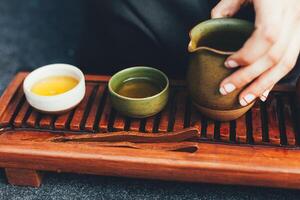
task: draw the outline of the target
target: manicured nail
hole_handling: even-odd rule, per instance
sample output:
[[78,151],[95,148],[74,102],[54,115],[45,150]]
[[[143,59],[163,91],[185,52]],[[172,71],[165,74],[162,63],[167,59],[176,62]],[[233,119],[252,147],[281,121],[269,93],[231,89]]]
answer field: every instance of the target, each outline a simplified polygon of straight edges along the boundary
[[223,86],[225,91],[228,93],[229,93],[233,92],[236,88],[235,85],[232,84],[232,83],[228,83]]
[[243,106],[245,106],[252,102],[255,98],[255,96],[251,94],[247,94],[247,95],[243,97],[240,101],[240,104]]
[[266,90],[262,95],[263,96],[266,98],[267,98],[270,92],[270,90]]
[[260,96],[260,100],[264,102],[268,99],[264,96]]
[[255,96],[251,94],[247,94],[244,98],[247,103],[251,103],[255,98]]
[[266,101],[268,96],[270,92],[270,90],[266,90],[260,97],[261,101],[265,102]]
[[242,106],[246,106],[247,104],[247,102],[242,98],[241,100],[240,98],[240,103]]
[[220,87],[219,92],[223,95],[227,95],[227,94],[232,92],[236,89],[235,85],[231,84],[232,83],[228,83],[226,84],[222,87]]
[[236,61],[232,60],[229,60],[225,62],[225,66],[229,68],[234,68],[239,66],[239,65]]
[[222,95],[226,95],[227,93],[223,87],[220,87],[219,91]]

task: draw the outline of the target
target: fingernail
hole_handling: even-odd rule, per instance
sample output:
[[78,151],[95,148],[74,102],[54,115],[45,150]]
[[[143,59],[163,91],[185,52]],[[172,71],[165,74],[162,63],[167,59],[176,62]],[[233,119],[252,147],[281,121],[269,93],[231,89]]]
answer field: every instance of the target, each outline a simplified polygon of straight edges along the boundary
[[219,91],[222,95],[226,95],[227,93],[223,87],[220,87]]
[[245,106],[252,102],[255,98],[255,96],[251,94],[248,94],[241,99],[240,100],[240,104],[243,106]]
[[262,95],[263,96],[266,98],[267,98],[270,92],[270,90],[266,90]]
[[260,96],[260,100],[264,102],[268,99],[264,96]]
[[247,104],[247,102],[242,98],[241,100],[240,98],[240,103],[242,106],[246,106]]
[[232,92],[236,89],[235,85],[231,84],[232,83],[228,83],[226,84],[222,87],[220,87],[219,92],[223,95],[227,95],[227,94]]
[[239,65],[236,61],[232,60],[229,60],[225,62],[225,66],[229,68],[234,68],[239,66]]
[[244,98],[247,103],[251,103],[255,98],[255,96],[251,94],[247,94]]
[[260,97],[261,101],[265,102],[266,101],[268,96],[270,92],[270,90],[266,90]]
[[232,83],[228,83],[223,86],[225,91],[227,92],[225,93],[230,93],[234,91],[236,89],[235,85],[232,84]]

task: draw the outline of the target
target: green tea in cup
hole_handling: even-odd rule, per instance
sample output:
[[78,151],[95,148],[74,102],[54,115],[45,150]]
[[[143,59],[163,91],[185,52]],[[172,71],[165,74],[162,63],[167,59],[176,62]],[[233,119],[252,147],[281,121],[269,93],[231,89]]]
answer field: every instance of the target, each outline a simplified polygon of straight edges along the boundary
[[131,78],[124,81],[121,85],[116,91],[118,94],[126,97],[133,98],[144,98],[152,96],[157,94],[162,91],[163,88],[150,79],[146,77],[137,77],[135,78]]
[[169,94],[169,81],[166,75],[162,72],[154,68],[143,66],[138,66],[125,69],[119,72],[112,76],[109,82],[108,87],[111,101],[113,108],[122,114],[126,116],[137,118],[143,118],[155,115],[163,109],[167,103]]

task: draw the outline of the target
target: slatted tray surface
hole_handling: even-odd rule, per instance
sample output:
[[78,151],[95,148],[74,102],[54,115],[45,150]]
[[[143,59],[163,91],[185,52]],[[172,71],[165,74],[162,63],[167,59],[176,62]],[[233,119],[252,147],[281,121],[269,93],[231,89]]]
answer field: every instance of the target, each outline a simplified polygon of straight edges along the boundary
[[[86,75],[86,94],[84,100],[73,110],[66,114],[57,116],[41,114],[29,106],[24,96],[22,85],[24,79],[28,73],[19,73],[10,84],[0,99],[0,167],[5,168],[7,178],[10,184],[21,185],[39,186],[41,182],[39,171],[69,172],[116,176],[183,181],[263,186],[293,188],[300,188],[299,110],[297,106],[294,87],[276,86],[265,103],[259,102],[245,115],[235,121],[227,122],[213,121],[199,114],[192,105],[183,82],[179,81],[171,81],[171,92],[168,104],[163,111],[155,116],[144,119],[135,119],[122,116],[112,108],[108,97],[107,84],[110,77],[104,76]],[[102,136],[109,137],[115,134],[128,134],[120,131],[130,131],[152,142],[145,142],[127,141],[126,137],[117,137],[126,140],[122,143],[104,142],[99,142]],[[178,141],[170,140],[177,133],[185,129],[198,134],[196,138]],[[66,142],[68,137],[81,137],[80,141]],[[170,138],[166,140],[153,142],[153,137]],[[194,148],[194,151],[187,150],[186,146]],[[57,137],[65,140],[56,140]],[[185,151],[176,151],[180,148]]]
[[138,119],[128,118],[121,115],[112,108],[108,97],[107,84],[109,77],[102,76],[100,79],[93,76],[86,76],[86,94],[84,99],[78,107],[69,113],[59,116],[42,114],[32,108],[25,99],[22,87],[22,80],[26,75],[26,73],[22,73],[15,91],[7,101],[8,105],[2,110],[0,121],[0,126],[5,129],[24,130],[46,130],[52,132],[58,131],[82,133],[86,133],[122,131],[136,131],[148,133],[166,132],[177,131],[187,127],[194,126],[198,128],[201,134],[201,140],[205,141],[243,144],[273,145],[295,147],[299,144],[299,137],[297,131],[298,121],[296,105],[294,93],[290,91],[282,92],[273,92],[266,103],[261,102],[257,102],[253,108],[245,115],[238,119],[230,122],[220,122],[210,120],[198,113],[192,105],[182,81],[173,81],[173,85],[171,89],[170,99],[165,109],[157,115],[146,119]]

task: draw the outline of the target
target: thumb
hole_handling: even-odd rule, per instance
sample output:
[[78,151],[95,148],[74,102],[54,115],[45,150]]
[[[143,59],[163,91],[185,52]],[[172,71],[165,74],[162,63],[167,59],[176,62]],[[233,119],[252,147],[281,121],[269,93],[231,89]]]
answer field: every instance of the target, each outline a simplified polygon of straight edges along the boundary
[[246,1],[247,0],[222,0],[212,9],[211,13],[211,17],[214,18],[219,18],[230,17],[234,15]]

